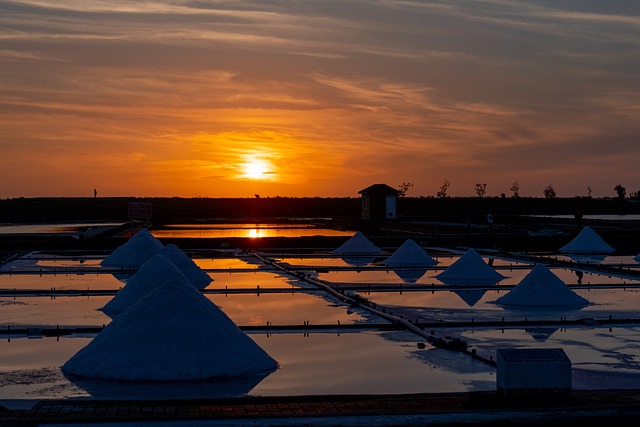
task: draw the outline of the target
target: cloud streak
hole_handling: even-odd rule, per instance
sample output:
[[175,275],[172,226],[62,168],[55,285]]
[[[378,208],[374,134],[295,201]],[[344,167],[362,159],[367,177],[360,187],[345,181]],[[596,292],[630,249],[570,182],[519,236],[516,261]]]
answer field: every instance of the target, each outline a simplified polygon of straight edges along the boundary
[[[611,195],[619,182],[632,191],[639,185],[631,159],[639,153],[633,138],[640,130],[637,118],[640,99],[640,11],[635,1],[619,1],[605,7],[598,1],[550,0],[534,2],[490,0],[434,1],[351,0],[343,1],[64,1],[1,1],[0,6],[0,148],[0,197],[85,195],[98,186],[102,195],[251,197],[256,193],[266,196],[351,196],[372,183],[414,183],[410,195],[434,195],[443,179],[451,181],[451,195],[474,195],[474,183],[486,182],[488,195],[509,194],[509,186],[517,179],[524,194],[539,196],[552,179],[560,196],[582,195],[589,185],[594,196]],[[273,167],[269,180],[251,182],[242,176],[242,165],[250,154],[269,160]]]

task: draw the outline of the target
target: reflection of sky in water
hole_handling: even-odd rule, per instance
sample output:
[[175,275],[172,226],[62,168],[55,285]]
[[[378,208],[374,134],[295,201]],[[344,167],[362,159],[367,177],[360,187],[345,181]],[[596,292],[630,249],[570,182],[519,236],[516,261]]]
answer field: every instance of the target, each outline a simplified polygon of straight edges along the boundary
[[[522,348],[562,348],[571,361],[574,372],[573,388],[616,388],[615,385],[624,388],[637,388],[640,383],[640,326],[607,326],[581,327],[572,326],[552,328],[546,327],[491,329],[482,328],[464,329],[446,329],[446,332],[464,340],[480,354],[491,355],[495,358],[495,351],[499,348],[515,347]],[[609,379],[604,379],[593,374],[589,375],[582,371],[589,371],[606,375]],[[600,378],[598,382],[583,383],[586,377]],[[435,333],[445,333],[444,329]],[[624,379],[619,376],[626,375]]]
[[181,224],[179,225],[170,225],[165,228],[151,230],[152,235],[158,239],[169,238],[251,238],[274,237],[284,237],[333,236],[352,236],[355,231],[347,231],[322,228],[316,228],[312,226],[302,224],[297,226],[293,225],[272,224]]
[[288,257],[280,258],[273,258],[280,262],[287,263],[294,269],[301,269],[317,267],[353,267],[353,265],[338,257],[326,256],[328,257],[289,258]]
[[[207,294],[208,298],[218,306],[238,325],[246,325],[261,326],[269,323],[273,325],[302,325],[307,321],[313,325],[334,325],[366,322],[365,313],[361,310],[350,310],[348,306],[320,292],[312,294],[298,292],[289,294],[273,293],[247,294]],[[387,323],[378,318],[372,320],[381,323]]]
[[[201,268],[226,271],[211,271],[212,282],[205,295],[217,305],[238,325],[301,325],[291,333],[249,334],[283,366],[256,385],[252,392],[259,395],[369,393],[395,393],[491,390],[495,388],[494,370],[461,354],[427,347],[420,351],[415,345],[425,339],[408,332],[340,331],[338,325],[374,323],[383,321],[361,308],[353,308],[318,291],[308,293],[287,291],[298,286],[312,286],[262,266],[254,259],[228,258],[194,259]],[[442,285],[434,276],[456,260],[458,256],[438,256],[439,265],[428,270],[416,283],[425,285],[425,291],[358,292],[364,297],[404,318],[426,321],[507,321],[599,318],[637,318],[637,309],[640,305],[640,289],[574,289],[576,293],[590,301],[591,305],[579,309],[505,308],[492,302],[509,290],[505,286],[518,284],[529,272],[522,264],[496,259],[492,265],[506,277],[498,286],[482,289],[441,289]],[[608,388],[608,384],[627,388],[630,381],[640,381],[640,327],[594,327],[585,325],[580,327],[533,327],[528,329],[434,328],[437,336],[458,334],[483,355],[493,355],[500,346],[563,347],[574,364],[574,388]],[[88,342],[92,336],[33,339],[3,335],[0,329],[0,398],[86,397],[87,392],[68,381],[57,368]],[[101,326],[111,321],[99,310],[112,296],[9,297],[0,297],[0,325],[37,326]],[[0,289],[39,289],[116,290],[125,284],[112,275],[95,273],[65,274],[0,275]],[[404,282],[393,270],[365,271],[320,271],[318,278],[337,283],[375,283],[400,285]],[[327,257],[282,258],[293,266],[348,267],[340,258]],[[36,257],[23,263],[47,268],[92,266],[98,261],[88,259],[83,263],[70,259],[46,260]],[[583,273],[582,285],[638,285],[640,281]],[[569,285],[577,285],[578,275],[571,269],[555,268],[551,271]],[[304,331],[304,322],[314,325],[337,325],[331,332]],[[247,294],[217,293],[225,289],[255,291]],[[258,286],[262,289],[288,289],[277,293],[259,293]],[[629,374],[631,380],[615,376],[619,373]]]
[[0,298],[0,325],[10,324],[22,326],[48,326],[53,327],[57,325],[64,326],[86,326],[99,327],[110,322],[112,319],[99,310],[113,297],[109,296],[62,296],[54,298],[47,296],[29,296],[31,297]]
[[49,290],[54,287],[57,290],[117,290],[125,286],[125,283],[119,280],[111,274],[100,274],[94,273],[76,274],[72,272],[70,273],[48,274],[28,274],[0,275],[0,289],[13,289],[20,290],[24,289],[35,290]]
[[[404,280],[391,270],[332,271],[318,273],[318,278],[324,280],[334,283],[346,283],[373,284],[377,283],[386,284],[402,284]],[[640,285],[640,280],[630,279],[585,272],[582,277],[582,285],[621,285],[621,286],[633,284]],[[530,269],[518,268],[501,268],[496,270],[506,277],[498,283],[502,286],[516,286],[530,271]],[[559,268],[552,268],[551,271],[569,286],[578,284],[578,277],[575,271],[569,269]],[[443,271],[436,268],[429,268],[426,273],[415,282],[415,284],[434,285],[443,285],[443,283],[434,276]]]
[[[324,324],[331,325],[366,322],[365,314],[360,310],[353,311],[346,305],[320,292],[310,293],[297,292],[293,293],[208,294],[205,295],[218,306],[239,326],[252,325],[266,325],[267,320],[274,325],[301,325],[306,321],[313,325]],[[113,297],[109,296],[60,296],[55,298],[30,296],[20,297],[0,298],[0,325],[35,326],[88,326],[99,327],[110,322],[112,319],[99,310]],[[377,323],[382,320],[376,318]]]
[[13,225],[0,225],[0,234],[28,234],[51,233],[69,233],[96,227],[116,227],[122,225],[122,223],[105,223],[79,223],[57,224],[35,224]]
[[[344,394],[369,393],[376,394],[399,393],[446,392],[489,390],[495,387],[494,368],[463,355],[429,347],[419,351],[415,335],[404,332],[363,331],[359,332],[332,332],[261,334],[248,334],[256,343],[279,362],[280,368],[262,380],[249,394],[264,396]],[[0,382],[0,399],[66,398],[87,396],[86,392],[69,382],[59,371],[59,367],[89,342],[90,338],[75,338],[64,337],[33,340],[23,338],[0,342],[0,352],[3,361],[2,372],[5,380]]]
[[266,272],[257,271],[253,272],[213,272],[208,275],[215,280],[205,289],[209,290],[240,289],[275,288],[289,288],[298,284],[298,280],[290,279],[275,272]]
[[[206,270],[209,269],[253,269],[258,268],[259,264],[252,264],[247,262],[241,258],[232,258],[226,257],[224,258],[193,258],[194,263],[199,267]],[[257,258],[251,258],[255,260]]]

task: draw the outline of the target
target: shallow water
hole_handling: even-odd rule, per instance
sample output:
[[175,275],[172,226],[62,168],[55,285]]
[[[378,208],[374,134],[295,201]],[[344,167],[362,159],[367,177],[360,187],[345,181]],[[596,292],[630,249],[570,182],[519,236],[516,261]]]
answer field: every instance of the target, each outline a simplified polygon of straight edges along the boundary
[[353,235],[356,231],[347,231],[323,228],[317,228],[311,224],[168,224],[159,229],[154,229],[151,231],[153,236],[159,239],[168,238],[253,238],[276,237],[342,236],[349,237]]
[[[198,397],[248,394],[265,396],[322,394],[439,392],[495,389],[495,368],[461,353],[435,348],[428,344],[422,349],[417,345],[426,341],[425,337],[411,332],[385,331],[367,327],[388,321],[362,307],[350,306],[290,274],[278,272],[254,258],[240,260],[230,254],[229,258],[194,260],[202,269],[205,265],[214,281],[205,289],[205,296],[219,306],[237,325],[266,327],[248,334],[281,365],[277,371],[263,378],[227,383],[176,384],[163,390],[161,397]],[[404,319],[435,322],[427,333],[461,338],[485,357],[495,357],[496,349],[507,347],[563,348],[573,363],[574,388],[640,388],[640,327],[623,325],[602,326],[592,322],[577,326],[562,324],[562,320],[636,318],[640,305],[640,292],[638,280],[584,273],[580,281],[590,289],[573,289],[592,303],[588,306],[556,309],[503,307],[492,302],[521,280],[529,271],[525,264],[494,259],[494,267],[507,277],[497,285],[478,289],[444,288],[434,275],[443,270],[429,269],[415,284],[426,284],[423,291],[403,291],[400,286],[406,281],[392,270],[334,271],[328,263],[336,258],[301,257],[282,259],[292,265],[319,267],[320,272],[306,272],[331,283],[383,283],[399,287],[398,291],[357,291],[358,295]],[[103,326],[112,320],[100,310],[113,296],[81,296],[20,295],[0,297],[0,400],[82,397],[124,397],[139,398],[153,394],[159,387],[94,381],[73,381],[61,374],[59,367],[96,335],[78,334],[57,338],[43,337],[36,333],[19,336],[5,334],[7,325],[32,327],[53,326]],[[36,256],[16,262],[13,267],[39,267],[55,270],[57,274],[0,274],[0,289],[109,289],[114,292],[127,282],[112,275],[99,272],[81,274],[57,273],[60,262],[67,268],[85,268],[87,261],[55,260],[51,266]],[[488,320],[489,321],[558,320],[557,324],[546,326],[485,328],[479,327],[446,327],[447,322]],[[555,268],[551,271],[572,287],[577,285],[578,275],[571,269]],[[267,325],[296,327],[289,332],[267,329]],[[443,264],[452,264],[458,256],[439,257]],[[365,329],[353,330],[339,326],[360,324]],[[305,328],[305,324],[329,326],[321,330]]]
[[[266,396],[329,394],[359,394],[414,393],[436,391],[464,391],[489,389],[493,386],[494,368],[462,355],[432,348],[418,349],[415,335],[404,332],[361,331],[357,332],[336,332],[248,334],[253,340],[279,362],[279,369],[242,391],[241,384],[231,391],[212,387],[216,382],[202,382],[203,387],[184,387],[181,383],[165,384],[162,394],[162,398],[216,397],[248,394]],[[2,377],[0,384],[0,400],[16,399],[86,397],[111,398],[140,398],[140,385],[121,382],[85,381],[84,386],[65,377],[59,369],[62,364],[88,343],[91,338],[49,338],[34,340],[23,338],[0,343],[0,352],[3,356]],[[147,390],[147,396],[153,391]]]

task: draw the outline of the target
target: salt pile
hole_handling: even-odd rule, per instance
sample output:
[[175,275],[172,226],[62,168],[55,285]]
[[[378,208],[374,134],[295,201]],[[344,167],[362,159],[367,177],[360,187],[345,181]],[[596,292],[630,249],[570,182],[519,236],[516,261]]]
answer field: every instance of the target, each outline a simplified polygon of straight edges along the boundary
[[589,301],[578,295],[571,289],[558,277],[554,274],[543,264],[536,264],[532,270],[512,289],[506,294],[495,301],[498,304],[520,306],[534,306],[551,307],[556,306],[560,307],[589,305]]
[[189,280],[169,259],[162,255],[158,254],[142,265],[138,271],[131,277],[123,288],[119,290],[113,298],[102,307],[102,311],[112,317],[124,311],[139,300],[160,286],[169,279],[174,278],[180,280],[189,282]]
[[414,283],[419,279],[426,274],[427,268],[437,264],[438,262],[428,255],[416,242],[411,239],[407,239],[402,245],[395,250],[393,254],[381,262],[381,264],[396,268],[393,272],[406,283]]
[[438,264],[438,262],[426,253],[423,248],[418,245],[413,239],[408,239],[399,247],[398,247],[394,253],[383,261],[381,263],[391,267],[429,267]]
[[341,255],[341,257],[346,263],[357,266],[368,265],[376,260],[375,256],[384,253],[384,251],[376,246],[360,232],[357,232],[339,247],[333,251],[334,254]]
[[172,278],[137,302],[107,325],[90,343],[79,351],[61,367],[64,374],[92,378],[138,381],[158,381],[195,380],[260,375],[277,370],[277,362],[236,326],[234,322],[190,283]]
[[435,276],[442,282],[449,285],[472,285],[495,284],[506,277],[496,271],[486,263],[480,255],[473,249],[469,249],[456,261],[441,273]]
[[376,246],[360,232],[357,232],[339,247],[333,251],[334,254],[341,255],[377,255],[385,252]]
[[141,228],[138,232],[128,239],[126,243],[118,247],[108,256],[100,264],[105,267],[113,267],[137,269],[152,257],[162,251],[164,245],[157,239],[145,228]]
[[606,254],[614,252],[616,250],[609,245],[590,227],[584,227],[574,239],[560,249],[560,252],[564,253],[583,254],[589,253],[590,254]]
[[638,262],[640,262],[640,253],[634,257],[634,260]]
[[166,257],[199,289],[204,289],[214,280],[204,271],[188,256],[179,248],[173,244],[168,244],[162,250],[160,254]]

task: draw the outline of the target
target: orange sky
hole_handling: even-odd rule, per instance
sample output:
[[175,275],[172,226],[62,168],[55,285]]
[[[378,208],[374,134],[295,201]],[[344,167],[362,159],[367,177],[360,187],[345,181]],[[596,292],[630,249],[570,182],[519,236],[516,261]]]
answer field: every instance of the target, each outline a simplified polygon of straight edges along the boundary
[[593,0],[491,1],[351,1],[211,1],[37,0],[0,1],[0,197],[79,196],[97,196],[263,197],[358,197],[357,191],[377,182],[396,187],[410,181],[409,196],[435,196],[444,180],[450,181],[449,196],[475,196],[475,183],[485,183],[488,196],[511,195],[510,187],[517,180],[522,196],[542,197],[545,186],[552,185],[560,197],[585,196],[615,196],[614,186],[621,184],[630,192],[639,190],[640,128],[640,6],[636,0],[605,2]]

